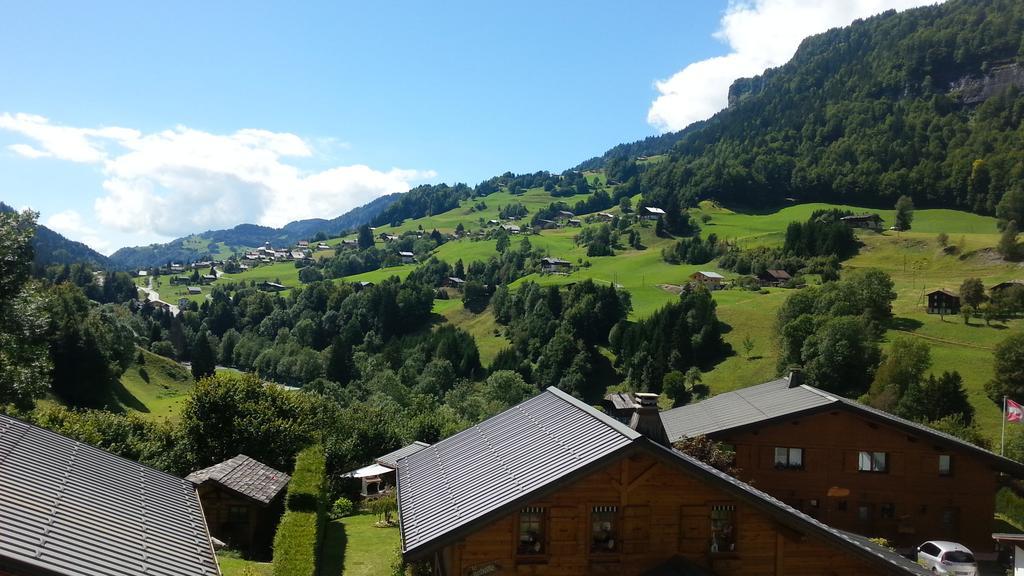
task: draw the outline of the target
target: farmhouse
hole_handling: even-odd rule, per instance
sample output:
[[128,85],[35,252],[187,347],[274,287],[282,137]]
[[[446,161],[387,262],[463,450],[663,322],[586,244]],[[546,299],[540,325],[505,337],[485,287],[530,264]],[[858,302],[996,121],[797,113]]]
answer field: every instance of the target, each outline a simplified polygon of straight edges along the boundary
[[642,209],[641,214],[641,218],[645,220],[657,220],[664,216],[665,212],[660,208],[647,206]]
[[399,237],[395,235],[384,232],[382,232],[379,236],[380,240],[388,242],[398,240]]
[[205,274],[200,277],[202,283],[207,284],[211,283],[217,280],[216,274]]
[[465,280],[461,278],[455,277],[448,277],[444,282],[444,286],[459,289],[461,290],[465,284]]
[[399,251],[398,254],[403,264],[411,264],[416,262],[415,256],[413,252],[405,251]]
[[597,574],[636,576],[651,574],[757,575],[925,575],[923,568],[864,539],[830,528],[748,485],[661,443],[639,431],[653,423],[653,432],[661,429],[655,405],[640,405],[629,427],[553,387],[544,392],[479,424],[398,461],[398,502],[404,559],[430,561],[437,575],[516,574],[571,576]]
[[722,288],[722,282],[725,280],[723,276],[715,272],[707,271],[698,271],[690,276],[691,283],[700,284],[711,290],[716,290]]
[[302,249],[308,248],[310,243],[306,240],[300,240],[297,242],[297,246]]
[[258,286],[260,290],[270,292],[278,292],[283,291],[287,289],[287,287],[281,284],[267,281],[263,281]]
[[196,286],[188,286],[187,289],[188,294],[193,295],[197,295],[202,293],[202,289],[200,287]]
[[840,220],[852,228],[865,228],[879,231],[883,229],[883,219],[877,214],[865,214],[861,215],[855,215],[842,217]]
[[144,270],[140,270],[137,272],[137,276],[142,277],[147,277],[148,275],[148,271]]
[[552,229],[557,227],[557,223],[555,221],[546,219],[538,219],[536,222],[536,226],[541,229]]
[[583,225],[582,224],[581,220],[574,218],[570,218],[572,219],[567,220],[567,225],[571,227],[580,227]]
[[274,535],[279,520],[284,510],[283,501],[286,487],[290,479],[289,475],[276,470],[242,454],[223,462],[191,473],[185,479],[195,485],[202,503],[206,521],[212,536],[228,544],[231,548],[246,552],[250,557],[269,558]]
[[833,527],[860,534],[887,538],[898,547],[908,547],[933,538],[961,542],[979,553],[990,549],[995,496],[1001,472],[1019,478],[1024,476],[1024,466],[951,436],[801,383],[798,372],[789,377],[715,396],[704,401],[662,412],[661,417],[671,441],[703,435],[732,446],[741,478],[797,509]]
[[1024,280],[1020,279],[1011,280],[999,283],[991,287],[990,290],[993,295],[1015,287],[1020,287],[1024,288]]
[[159,574],[186,576],[218,576],[219,571],[197,492],[190,482],[122,458],[55,433],[0,414],[0,527],[0,574],[15,576]]
[[566,220],[570,219],[575,218],[575,215],[572,211],[561,210],[556,213],[556,219],[561,220]]
[[616,217],[612,214],[607,212],[600,212],[599,211],[598,216],[601,220],[608,222],[612,221]]
[[940,289],[927,293],[928,302],[927,309],[927,313],[932,314],[954,315],[959,313],[961,304],[959,295],[944,289]]
[[398,460],[420,451],[431,445],[418,441],[375,459],[374,463],[345,474],[343,477],[361,479],[361,495],[365,497],[371,497],[389,492],[396,484],[396,471],[398,467]]
[[551,257],[546,257],[541,259],[541,269],[542,273],[566,273],[570,271],[571,266],[571,262]]
[[323,242],[321,242],[316,245],[317,250],[329,250],[331,249],[330,245],[327,244]]
[[345,239],[347,240],[342,240],[341,244],[342,248],[347,249],[353,249],[358,248],[358,241],[354,239]]
[[512,234],[520,234],[521,229],[518,225],[508,224],[502,224],[501,227],[504,230]]
[[784,270],[776,269],[767,269],[756,276],[761,286],[780,286],[792,280],[792,278],[789,273]]

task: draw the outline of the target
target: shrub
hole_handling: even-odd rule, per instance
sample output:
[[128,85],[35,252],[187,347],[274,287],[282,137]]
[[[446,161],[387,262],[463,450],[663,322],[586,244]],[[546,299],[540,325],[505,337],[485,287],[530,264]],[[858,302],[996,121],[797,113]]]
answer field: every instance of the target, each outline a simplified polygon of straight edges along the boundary
[[352,501],[345,497],[339,497],[334,503],[332,507],[331,514],[332,518],[340,518],[351,515],[354,509],[354,505]]

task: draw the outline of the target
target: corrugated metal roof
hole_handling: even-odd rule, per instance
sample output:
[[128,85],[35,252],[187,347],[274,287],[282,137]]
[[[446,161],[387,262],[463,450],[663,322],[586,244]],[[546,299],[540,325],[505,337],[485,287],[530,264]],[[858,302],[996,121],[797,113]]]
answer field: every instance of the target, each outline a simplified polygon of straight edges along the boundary
[[388,467],[393,470],[398,468],[398,460],[411,455],[429,446],[429,444],[420,441],[416,441],[411,444],[380,457],[375,460],[378,464]]
[[556,389],[548,388],[545,392],[479,424],[398,461],[398,500],[404,553],[434,550],[444,537],[472,527],[474,521],[482,522],[555,483],[585,472],[589,465],[598,464],[632,449],[644,449],[733,494],[794,529],[814,533],[862,556],[892,574],[928,575],[922,567],[859,537],[831,528],[751,486],[681,452],[657,444],[610,417]]
[[799,386],[790,389],[787,377],[766,383],[716,395],[700,402],[683,406],[662,412],[662,421],[671,441],[675,442],[685,437],[693,437],[722,431],[834,403],[838,398],[809,387]]
[[948,442],[992,461],[997,469],[1024,478],[1024,465],[991,452],[951,435],[840,396],[836,396],[808,385],[791,386],[788,377],[770,382],[717,395],[697,403],[675,408],[661,413],[662,421],[670,440],[675,443],[685,437],[714,434],[771,420],[831,408],[841,408],[944,442]]
[[290,479],[288,474],[281,472],[243,454],[239,454],[231,459],[189,474],[185,479],[197,485],[210,481],[215,482],[229,489],[261,503],[268,504],[286,487]]
[[193,485],[187,481],[97,449],[27,423],[0,415],[0,557],[39,569],[69,576],[213,576],[219,574],[199,500]]
[[568,474],[630,445],[640,435],[622,424],[604,416],[592,408],[556,389],[550,389],[481,423],[400,460],[398,470],[398,496],[403,546],[406,552],[414,550],[445,534],[510,503]]

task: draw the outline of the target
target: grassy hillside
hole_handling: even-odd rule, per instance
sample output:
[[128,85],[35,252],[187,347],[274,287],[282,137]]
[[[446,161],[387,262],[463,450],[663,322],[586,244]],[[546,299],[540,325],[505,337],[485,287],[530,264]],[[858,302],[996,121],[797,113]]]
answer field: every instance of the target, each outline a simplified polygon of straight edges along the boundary
[[173,419],[177,417],[183,403],[194,383],[190,372],[175,361],[140,349],[144,359],[144,364],[134,363],[120,378],[120,389],[115,392],[122,409],[136,411],[155,419]]

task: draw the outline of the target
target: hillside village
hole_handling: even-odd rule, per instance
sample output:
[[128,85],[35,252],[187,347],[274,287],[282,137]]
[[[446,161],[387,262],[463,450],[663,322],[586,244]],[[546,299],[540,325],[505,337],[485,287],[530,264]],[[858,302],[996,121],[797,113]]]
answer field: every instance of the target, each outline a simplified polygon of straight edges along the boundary
[[727,109],[684,130],[626,144],[562,172],[505,173],[472,185],[424,184],[333,217],[191,234],[169,243],[93,256],[40,226],[39,213],[0,206],[0,576],[323,576],[389,574],[396,576],[581,575],[663,576],[1024,575],[1024,237],[1024,157],[1019,146],[1024,130],[1024,8],[1006,0],[945,4],[883,14],[805,39],[790,63],[732,84]]

